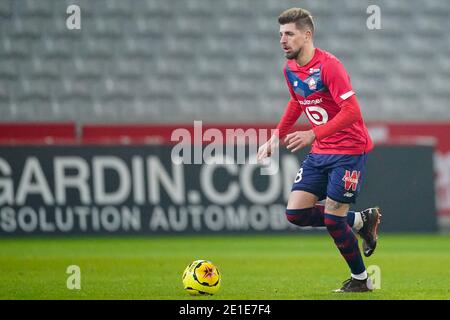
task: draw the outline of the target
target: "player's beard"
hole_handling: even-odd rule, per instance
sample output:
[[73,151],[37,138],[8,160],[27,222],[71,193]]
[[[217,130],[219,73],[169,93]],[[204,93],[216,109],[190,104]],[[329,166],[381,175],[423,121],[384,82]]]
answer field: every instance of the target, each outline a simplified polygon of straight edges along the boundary
[[296,61],[301,51],[301,48],[297,50],[289,53],[285,53],[285,55],[286,59],[290,60],[295,59]]

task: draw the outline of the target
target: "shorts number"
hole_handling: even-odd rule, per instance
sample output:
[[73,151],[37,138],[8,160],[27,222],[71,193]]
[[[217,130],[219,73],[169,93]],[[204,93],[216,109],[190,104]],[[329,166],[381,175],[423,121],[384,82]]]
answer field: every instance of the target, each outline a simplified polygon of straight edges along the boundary
[[300,168],[299,172],[298,172],[294,181],[294,183],[297,183],[301,181],[303,172],[303,168]]

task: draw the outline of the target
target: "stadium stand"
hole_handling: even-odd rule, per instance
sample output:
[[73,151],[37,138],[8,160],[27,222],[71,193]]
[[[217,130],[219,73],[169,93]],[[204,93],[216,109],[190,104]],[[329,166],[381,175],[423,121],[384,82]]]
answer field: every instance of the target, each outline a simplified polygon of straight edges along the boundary
[[[90,1],[2,0],[0,7],[0,120],[5,121],[74,121],[78,123],[93,122],[131,122],[162,123],[191,122],[196,119],[212,122],[277,122],[288,96],[281,70],[284,58],[278,44],[277,15],[286,8],[299,5],[297,1],[247,0],[208,1],[204,0],[142,0],[130,2],[119,0]],[[317,22],[316,45],[333,53],[343,61],[351,76],[367,120],[450,120],[447,103],[450,99],[450,41],[449,26],[450,2],[445,0],[419,1],[378,1],[381,12],[381,30],[369,30],[366,25],[368,1],[351,0],[343,2],[323,1],[302,1],[301,5],[311,10]],[[81,30],[67,30],[66,25],[66,7],[75,3],[81,7]]]

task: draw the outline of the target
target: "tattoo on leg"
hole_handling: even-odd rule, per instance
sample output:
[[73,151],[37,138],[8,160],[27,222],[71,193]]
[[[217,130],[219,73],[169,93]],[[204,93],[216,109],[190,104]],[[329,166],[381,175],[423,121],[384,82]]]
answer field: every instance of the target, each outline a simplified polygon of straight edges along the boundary
[[344,204],[342,203],[340,203],[330,199],[327,199],[326,204],[326,209],[327,211],[332,210],[337,210],[341,208]]

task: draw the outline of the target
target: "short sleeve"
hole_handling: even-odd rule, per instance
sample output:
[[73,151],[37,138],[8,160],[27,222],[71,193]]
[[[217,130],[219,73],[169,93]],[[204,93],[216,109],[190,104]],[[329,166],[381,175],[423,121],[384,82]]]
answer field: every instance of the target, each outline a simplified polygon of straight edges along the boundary
[[343,65],[339,60],[335,58],[331,58],[323,64],[322,69],[322,80],[324,84],[328,89],[335,102],[339,105],[344,101],[355,94],[352,87],[349,75]]

